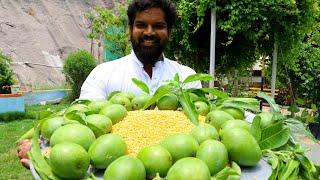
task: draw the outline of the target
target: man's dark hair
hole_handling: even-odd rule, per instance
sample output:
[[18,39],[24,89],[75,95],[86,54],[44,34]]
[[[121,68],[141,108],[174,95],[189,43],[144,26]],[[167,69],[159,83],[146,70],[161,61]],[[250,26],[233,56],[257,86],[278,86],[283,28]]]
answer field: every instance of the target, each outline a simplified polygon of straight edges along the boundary
[[171,29],[177,18],[177,14],[175,6],[170,0],[133,0],[133,1],[129,6],[127,11],[127,15],[129,20],[129,24],[132,28],[136,15],[137,12],[141,12],[148,9],[155,8],[159,8],[163,10],[165,14],[165,20],[167,24],[169,30]]

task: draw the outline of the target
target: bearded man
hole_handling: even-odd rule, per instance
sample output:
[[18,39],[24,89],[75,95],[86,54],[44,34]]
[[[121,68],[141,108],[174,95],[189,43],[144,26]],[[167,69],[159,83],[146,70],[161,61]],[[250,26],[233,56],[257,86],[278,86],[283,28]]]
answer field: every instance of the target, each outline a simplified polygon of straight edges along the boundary
[[[127,12],[129,23],[130,38],[133,51],[128,55],[119,59],[101,64],[94,69],[87,78],[81,89],[80,99],[88,99],[92,100],[105,99],[111,92],[116,91],[131,92],[137,95],[141,94],[143,92],[132,82],[132,78],[136,78],[144,82],[148,85],[151,92],[153,94],[157,88],[165,83],[165,80],[173,79],[174,75],[177,73],[182,80],[190,75],[195,74],[195,71],[188,67],[180,64],[165,57],[163,52],[169,39],[170,32],[177,16],[174,4],[168,0],[134,0],[129,6]],[[199,82],[188,83],[186,88],[201,88],[201,83]]]
[[[94,100],[105,99],[110,93],[114,91],[131,92],[138,96],[143,91],[132,82],[132,78],[136,78],[144,82],[148,85],[152,95],[157,88],[165,83],[165,80],[172,80],[176,72],[183,81],[189,75],[195,74],[195,71],[188,67],[180,64],[165,57],[163,52],[169,38],[170,32],[177,16],[174,4],[168,0],[134,0],[129,6],[127,12],[129,24],[130,37],[133,51],[129,55],[113,61],[103,63],[96,67],[89,75],[82,86],[81,90],[80,99],[87,99]],[[30,140],[25,140],[18,146],[18,155],[22,163],[25,167],[29,167],[29,160],[26,153],[30,150],[31,144]],[[200,88],[202,83],[198,82],[187,83],[186,88]]]

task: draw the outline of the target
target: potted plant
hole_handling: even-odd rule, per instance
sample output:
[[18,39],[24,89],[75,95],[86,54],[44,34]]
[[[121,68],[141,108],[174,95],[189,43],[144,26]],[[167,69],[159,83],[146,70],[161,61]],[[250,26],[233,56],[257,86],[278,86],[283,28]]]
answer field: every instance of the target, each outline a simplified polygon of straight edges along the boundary
[[11,86],[15,83],[14,74],[14,73],[10,67],[11,58],[0,52],[0,113],[15,112],[23,112],[25,111],[23,94],[19,93],[12,93],[11,90]]

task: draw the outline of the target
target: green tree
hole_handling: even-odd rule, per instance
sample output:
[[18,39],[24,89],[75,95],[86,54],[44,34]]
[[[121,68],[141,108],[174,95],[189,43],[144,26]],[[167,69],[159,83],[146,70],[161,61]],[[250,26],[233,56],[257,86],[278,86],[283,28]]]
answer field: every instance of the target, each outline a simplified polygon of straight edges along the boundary
[[[209,48],[210,26],[210,12],[211,8],[215,8],[217,13],[216,58],[216,69],[218,73],[224,74],[235,69],[242,71],[251,67],[254,62],[261,56],[267,56],[272,57],[273,51],[276,44],[281,54],[278,58],[279,64],[283,63],[289,66],[297,60],[297,56],[293,56],[292,49],[295,49],[305,36],[307,32],[310,33],[318,15],[319,9],[318,1],[314,0],[281,0],[277,1],[263,0],[216,1],[212,0],[175,0],[178,8],[179,16],[179,22],[172,32],[173,37],[170,45],[167,50],[170,57],[175,57],[179,60],[201,72],[207,72],[209,68]],[[200,62],[202,66],[197,66]]]
[[67,80],[71,83],[72,91],[71,100],[77,99],[79,97],[80,93],[81,87],[83,83],[89,74],[95,67],[96,65],[94,57],[88,52],[84,50],[81,50],[71,53],[66,57],[63,68],[63,72],[67,75]]
[[[209,0],[175,0],[178,8],[179,16],[179,22],[173,32],[174,37],[170,51],[183,51],[174,53],[182,59],[190,59],[192,64],[194,57],[208,57],[209,50],[210,24],[210,12],[211,8],[216,8],[217,18],[217,66],[222,65],[221,70],[227,71],[230,67],[251,65],[250,61],[255,61],[257,57],[264,53],[268,55],[272,55],[273,45],[275,38],[275,34],[278,34],[278,40],[283,51],[289,52],[293,45],[297,44],[315,21],[318,11],[318,6],[317,1],[307,0],[296,1],[294,0],[284,0],[276,1],[264,0],[254,1],[250,0],[228,1],[219,1]],[[187,58],[190,54],[181,52],[202,53],[207,53],[204,55]],[[200,51],[194,47],[200,45],[202,47]],[[185,48],[175,48],[175,46],[181,46]],[[181,38],[175,34],[182,34]]]
[[[290,93],[281,95],[285,97],[283,97],[278,101],[283,101],[283,99],[289,99],[288,105],[295,104],[297,99],[303,99],[305,105],[309,106],[309,108],[311,104],[320,104],[320,40],[320,23],[316,23],[312,32],[307,34],[302,42],[299,43],[295,48],[291,50],[291,55],[295,60],[290,61],[290,64],[282,63],[279,64],[278,80],[277,83],[282,87],[288,87],[283,89],[286,90]],[[281,57],[281,50],[280,55]]]
[[7,56],[1,52],[0,53],[0,94],[6,94],[11,92],[10,87],[14,82],[14,77],[13,79],[14,74],[10,67],[11,58]]
[[113,54],[119,54],[119,56],[123,56],[129,53],[131,48],[130,47],[128,27],[128,20],[126,14],[127,5],[117,4],[114,9],[108,9],[101,7],[97,7],[92,11],[87,13],[86,16],[90,23],[91,32],[87,36],[92,40],[91,45],[91,54],[93,54],[93,42],[97,40],[98,48],[98,60],[102,59],[101,58],[101,52],[99,51],[100,47],[104,45],[104,41],[112,42],[112,44],[118,48],[111,48]]

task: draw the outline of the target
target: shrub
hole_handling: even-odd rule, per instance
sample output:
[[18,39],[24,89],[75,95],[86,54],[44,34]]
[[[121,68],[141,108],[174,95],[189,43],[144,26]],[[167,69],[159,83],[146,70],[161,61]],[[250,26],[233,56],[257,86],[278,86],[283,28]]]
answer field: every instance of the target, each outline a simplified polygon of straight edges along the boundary
[[0,122],[8,122],[17,120],[26,119],[34,119],[34,117],[33,117],[28,114],[24,112],[7,112],[5,113],[0,113]]
[[5,55],[1,52],[0,53],[0,94],[6,94],[11,93],[10,86],[11,85],[14,83],[14,79],[13,76],[14,74],[9,65],[10,61],[11,63],[11,58]]
[[64,64],[63,71],[66,75],[67,76],[67,80],[70,81],[71,85],[72,91],[71,97],[73,100],[78,98],[80,94],[81,87],[83,83],[89,74],[94,68],[96,64],[94,57],[88,52],[84,50],[80,50],[73,53],[70,53],[66,58]]

